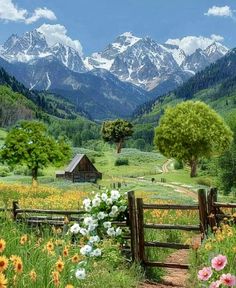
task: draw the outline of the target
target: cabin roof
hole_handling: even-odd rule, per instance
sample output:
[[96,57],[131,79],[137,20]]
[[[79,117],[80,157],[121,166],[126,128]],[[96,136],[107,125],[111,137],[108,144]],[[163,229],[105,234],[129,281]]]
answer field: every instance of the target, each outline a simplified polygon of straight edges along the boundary
[[71,172],[69,173],[73,172],[73,171],[85,155],[86,154],[76,154],[75,156],[65,170],[65,172]]

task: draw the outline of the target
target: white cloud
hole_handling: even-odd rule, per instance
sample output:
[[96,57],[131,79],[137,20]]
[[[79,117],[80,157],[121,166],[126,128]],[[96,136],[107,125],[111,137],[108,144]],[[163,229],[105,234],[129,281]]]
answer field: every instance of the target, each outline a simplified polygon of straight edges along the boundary
[[226,5],[227,6],[220,6],[222,7],[216,6],[212,6],[214,7],[209,8],[207,13],[204,13],[204,15],[209,16],[227,17],[233,17],[233,11],[230,7]]
[[0,19],[8,21],[24,21],[28,12],[26,11],[28,10],[18,8],[17,5],[13,4],[11,0],[0,0]]
[[45,7],[43,8],[39,8],[35,9],[35,10],[32,16],[30,17],[25,20],[26,24],[30,24],[37,21],[42,18],[50,20],[55,20],[57,19],[53,11],[50,10]]
[[205,49],[214,42],[220,40],[221,42],[224,38],[222,36],[213,34],[212,33],[211,38],[204,37],[202,36],[196,37],[198,36],[188,36],[181,39],[169,39],[165,42],[168,44],[171,44],[179,46],[187,55],[191,55],[193,53],[198,49]]
[[52,25],[46,24],[44,24],[37,29],[37,30],[43,34],[44,35],[49,46],[52,46],[58,43],[64,44],[73,48],[76,50],[82,55],[82,46],[79,40],[72,40],[68,35],[67,37],[67,32],[66,28],[62,25],[58,24]]
[[211,37],[211,39],[217,42],[221,42],[224,41],[224,37],[220,35],[212,34]]
[[17,22],[18,21],[25,22],[26,24],[30,24],[37,21],[42,18],[50,20],[55,20],[57,19],[53,11],[50,10],[45,7],[43,8],[36,8],[33,13],[32,16],[29,16],[29,12],[26,9],[18,8],[17,5],[12,2],[12,0],[0,0],[0,20],[7,21],[13,21]]

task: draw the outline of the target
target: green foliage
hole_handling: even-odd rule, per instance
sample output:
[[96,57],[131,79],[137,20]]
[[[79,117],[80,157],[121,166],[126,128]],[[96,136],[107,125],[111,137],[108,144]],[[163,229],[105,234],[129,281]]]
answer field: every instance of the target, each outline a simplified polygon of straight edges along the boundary
[[154,140],[155,144],[162,154],[166,156],[166,157],[180,159],[191,166],[191,176],[196,176],[196,167],[198,160],[204,157],[209,157],[216,153],[222,153],[228,148],[232,140],[232,132],[217,113],[204,103],[200,102],[187,101],[176,105],[178,106],[166,109],[164,116],[161,118],[159,126],[155,130],[155,138]]
[[175,170],[179,170],[184,168],[183,162],[181,161],[175,160],[174,164],[174,168]]
[[25,165],[32,171],[32,175],[33,179],[37,179],[38,169],[43,168],[51,164],[58,165],[62,163],[69,158],[70,154],[70,147],[65,142],[62,138],[57,141],[53,138],[47,135],[46,130],[46,126],[40,122],[36,122],[24,121],[14,128],[9,132],[6,138],[5,143],[0,153],[2,161],[13,167],[17,165]]
[[5,177],[10,175],[10,171],[8,167],[4,166],[0,166],[0,177]]
[[218,175],[220,187],[221,187],[225,195],[227,195],[231,192],[232,188],[236,187],[236,116],[231,114],[227,120],[227,121],[229,125],[234,133],[234,139],[231,146],[229,148],[219,159],[218,164],[219,173]]
[[130,165],[129,164],[129,160],[126,158],[118,158],[117,160],[116,158],[115,165],[116,166]]
[[103,138],[105,142],[112,142],[117,144],[117,153],[121,153],[122,145],[125,139],[133,134],[133,125],[129,122],[125,120],[121,119],[117,119],[113,121],[107,121],[103,123],[101,132],[102,134],[102,138]]

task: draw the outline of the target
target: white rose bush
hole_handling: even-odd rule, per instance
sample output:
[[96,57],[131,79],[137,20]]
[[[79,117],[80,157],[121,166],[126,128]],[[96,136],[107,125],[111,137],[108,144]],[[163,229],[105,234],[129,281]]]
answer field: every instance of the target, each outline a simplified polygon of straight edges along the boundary
[[110,238],[119,243],[123,243],[123,237],[124,231],[113,222],[119,221],[126,221],[127,213],[127,193],[121,193],[117,190],[106,190],[105,192],[97,193],[92,199],[88,198],[84,199],[83,204],[83,208],[87,213],[82,222],[80,223],[75,223],[70,227],[69,232],[72,236],[74,244],[80,243],[80,251],[83,261],[79,262],[74,272],[75,277],[80,280],[86,279],[88,265],[97,258],[102,257],[103,252],[101,248],[104,240]]

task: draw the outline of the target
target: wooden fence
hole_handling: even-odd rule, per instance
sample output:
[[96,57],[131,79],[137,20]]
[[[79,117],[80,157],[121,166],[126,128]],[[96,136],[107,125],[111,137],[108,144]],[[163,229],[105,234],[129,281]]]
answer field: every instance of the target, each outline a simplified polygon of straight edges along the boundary
[[[188,264],[174,263],[168,263],[157,261],[149,261],[145,252],[145,248],[149,247],[160,248],[185,249],[191,248],[190,245],[185,244],[160,242],[156,241],[152,242],[145,240],[145,229],[168,230],[194,231],[201,235],[202,239],[204,238],[210,229],[213,231],[215,226],[219,226],[220,222],[226,217],[230,217],[230,214],[225,214],[222,209],[231,208],[232,215],[236,207],[236,203],[221,203],[217,201],[217,191],[214,187],[207,192],[203,189],[198,190],[198,204],[188,205],[166,204],[145,204],[142,198],[135,198],[134,190],[127,193],[128,197],[128,204],[127,221],[112,222],[119,227],[126,227],[126,233],[124,237],[126,241],[123,249],[126,253],[131,254],[133,261],[139,262],[145,267],[162,267],[186,269],[189,267]],[[81,222],[84,218],[87,212],[80,210],[57,210],[35,209],[21,209],[18,202],[14,201],[11,209],[0,208],[0,212],[5,211],[11,212],[13,219],[17,222],[23,222],[33,226],[53,225],[55,226],[62,227],[65,231],[69,228],[68,223],[72,221]],[[199,219],[199,224],[195,225],[161,224],[145,223],[144,216],[146,210],[164,210],[183,210],[187,211],[193,210],[198,211]]]

